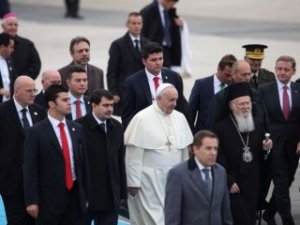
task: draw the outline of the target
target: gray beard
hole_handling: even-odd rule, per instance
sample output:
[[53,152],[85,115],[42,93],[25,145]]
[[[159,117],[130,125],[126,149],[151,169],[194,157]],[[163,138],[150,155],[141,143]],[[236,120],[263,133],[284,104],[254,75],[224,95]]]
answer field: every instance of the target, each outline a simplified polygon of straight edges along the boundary
[[238,115],[234,115],[235,119],[236,119],[237,125],[239,132],[243,133],[246,132],[250,132],[254,131],[255,127],[253,118],[251,112],[246,118],[243,116]]

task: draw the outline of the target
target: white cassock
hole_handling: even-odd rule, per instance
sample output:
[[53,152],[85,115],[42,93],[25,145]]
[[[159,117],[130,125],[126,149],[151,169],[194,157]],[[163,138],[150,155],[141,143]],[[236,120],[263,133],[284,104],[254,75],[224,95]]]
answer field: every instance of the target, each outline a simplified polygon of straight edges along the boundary
[[128,187],[136,187],[140,188],[136,196],[128,195],[128,203],[131,225],[164,225],[164,208],[165,188],[168,171],[174,166],[188,158],[188,146],[193,142],[193,136],[186,120],[183,114],[175,110],[170,114],[167,115],[161,111],[155,101],[153,104],[135,115],[126,130],[125,134],[126,156],[126,161],[127,183]]

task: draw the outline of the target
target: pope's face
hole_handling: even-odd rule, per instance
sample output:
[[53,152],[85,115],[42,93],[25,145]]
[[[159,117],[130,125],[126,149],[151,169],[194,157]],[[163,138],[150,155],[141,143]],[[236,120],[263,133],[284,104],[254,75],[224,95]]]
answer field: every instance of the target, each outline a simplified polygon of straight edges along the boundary
[[174,88],[167,88],[163,93],[162,95],[157,97],[157,103],[160,108],[163,112],[167,114],[171,114],[175,108],[176,107],[176,103],[178,98],[178,93],[176,89]]
[[206,167],[210,167],[214,165],[216,162],[217,155],[218,149],[218,140],[215,138],[208,137],[204,137],[200,146],[193,146],[193,152],[196,158],[202,165]]

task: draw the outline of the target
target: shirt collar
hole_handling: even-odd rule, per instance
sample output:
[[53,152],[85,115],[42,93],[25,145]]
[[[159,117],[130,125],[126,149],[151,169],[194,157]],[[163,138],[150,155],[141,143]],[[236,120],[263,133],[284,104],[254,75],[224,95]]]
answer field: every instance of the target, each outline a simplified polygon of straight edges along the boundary
[[73,102],[74,104],[76,100],[79,100],[80,100],[82,104],[84,101],[83,95],[80,95],[82,96],[78,99],[75,97],[74,98],[74,94],[73,96],[71,92],[69,92],[69,94],[71,105]]
[[100,120],[92,111],[92,114],[94,118],[98,124],[102,124],[102,123],[106,124],[106,120],[104,121]]
[[211,167],[205,167],[200,161],[199,163],[199,159],[198,161],[196,157],[194,157],[194,159],[196,163],[199,170],[201,171],[206,168],[206,169],[211,170]]
[[13,100],[17,110],[17,112],[19,112],[23,109],[26,108],[29,112],[29,110],[28,106],[24,107],[19,103],[18,102],[15,98],[14,96],[13,99]]
[[281,82],[276,78],[277,85],[280,91],[284,86],[287,86],[290,91],[291,85],[291,81],[290,81],[286,84],[284,84]]
[[53,127],[58,127],[59,123],[63,122],[62,123],[66,126],[67,125],[66,122],[65,116],[62,121],[60,121],[55,118],[51,116],[50,115],[48,112],[48,118]]
[[[148,78],[148,80],[153,80],[154,76],[152,73],[150,73],[145,67],[145,72]],[[155,77],[159,77],[160,80],[162,80],[161,70],[158,75]]]
[[131,34],[129,33],[130,38],[132,41],[133,43],[136,39],[137,40],[140,42],[140,37],[141,36],[135,37]]

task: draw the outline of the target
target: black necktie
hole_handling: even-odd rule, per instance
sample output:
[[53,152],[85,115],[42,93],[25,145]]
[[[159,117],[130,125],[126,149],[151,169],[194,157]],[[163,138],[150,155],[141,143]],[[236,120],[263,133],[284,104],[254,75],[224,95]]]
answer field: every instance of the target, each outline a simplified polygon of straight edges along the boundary
[[26,129],[30,128],[30,124],[28,119],[26,115],[27,110],[28,109],[24,108],[21,110],[22,116],[22,118],[21,118],[23,125],[24,130],[28,130]]
[[136,51],[136,52],[140,53],[139,42],[138,38],[137,40],[136,38],[134,41],[135,45],[134,43],[134,47]]
[[101,123],[99,124],[103,131],[106,133],[106,124],[105,123]]
[[255,74],[252,76],[253,83],[255,88],[257,89],[258,88],[257,77]]
[[164,31],[164,40],[166,43],[166,45],[170,47],[172,44],[170,32],[170,20],[168,11],[164,10],[163,13],[164,11],[164,18],[165,22]]

